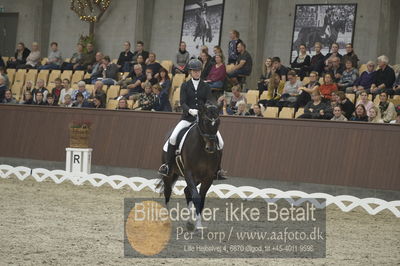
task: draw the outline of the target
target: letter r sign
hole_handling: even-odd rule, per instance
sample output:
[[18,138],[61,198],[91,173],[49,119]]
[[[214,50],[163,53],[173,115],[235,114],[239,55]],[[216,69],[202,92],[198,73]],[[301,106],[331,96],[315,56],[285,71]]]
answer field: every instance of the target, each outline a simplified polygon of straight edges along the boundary
[[74,154],[73,162],[74,164],[77,163],[79,164],[80,162],[80,155],[78,154]]

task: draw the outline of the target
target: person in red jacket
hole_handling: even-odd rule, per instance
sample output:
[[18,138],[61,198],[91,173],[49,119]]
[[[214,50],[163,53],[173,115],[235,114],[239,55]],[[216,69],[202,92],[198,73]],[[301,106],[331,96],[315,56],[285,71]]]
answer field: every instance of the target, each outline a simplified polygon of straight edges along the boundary
[[216,63],[212,66],[210,71],[207,77],[206,78],[205,82],[208,83],[211,88],[222,88],[224,84],[224,81],[226,77],[226,70],[225,66],[223,62],[223,59],[221,54],[217,54],[216,53],[215,58]]
[[324,76],[324,85],[323,83],[320,87],[319,85],[319,90],[322,96],[325,100],[330,100],[332,96],[332,92],[337,91],[338,89],[337,85],[334,83],[333,84],[333,79],[331,74],[330,73],[326,73]]

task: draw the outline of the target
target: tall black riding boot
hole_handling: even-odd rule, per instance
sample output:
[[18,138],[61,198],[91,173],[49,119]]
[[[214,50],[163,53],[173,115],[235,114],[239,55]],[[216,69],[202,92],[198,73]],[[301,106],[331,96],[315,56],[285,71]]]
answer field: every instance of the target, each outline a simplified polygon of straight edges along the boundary
[[173,144],[168,143],[167,153],[167,157],[166,162],[162,165],[161,166],[158,173],[164,176],[168,176],[170,173],[170,169],[172,168],[175,158],[176,145],[171,145]]

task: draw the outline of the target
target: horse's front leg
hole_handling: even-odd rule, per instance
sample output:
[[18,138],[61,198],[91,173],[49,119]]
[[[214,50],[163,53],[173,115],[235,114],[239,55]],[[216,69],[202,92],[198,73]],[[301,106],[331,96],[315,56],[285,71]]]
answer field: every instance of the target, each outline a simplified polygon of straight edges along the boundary
[[201,200],[200,205],[200,214],[201,214],[204,208],[205,203],[206,195],[209,189],[212,184],[214,177],[210,177],[212,178],[207,178],[202,184],[201,182],[200,192],[200,196]]
[[201,205],[202,203],[200,195],[198,191],[191,172],[189,170],[185,175],[186,182],[187,184],[187,188],[185,188],[185,195],[191,195],[191,201],[187,198],[187,202],[190,209],[190,202],[194,202],[192,203],[194,204],[196,211],[196,229],[198,229],[202,228],[201,221],[201,209],[202,211]]

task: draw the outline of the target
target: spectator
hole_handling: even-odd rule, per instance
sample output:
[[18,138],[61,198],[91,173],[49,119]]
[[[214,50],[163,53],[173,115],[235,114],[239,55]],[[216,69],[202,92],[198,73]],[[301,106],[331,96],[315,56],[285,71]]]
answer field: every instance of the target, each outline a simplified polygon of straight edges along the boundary
[[47,100],[46,105],[53,106],[58,106],[57,102],[55,100],[55,96],[54,98],[53,94],[49,93],[47,96]]
[[285,83],[277,73],[273,73],[270,78],[266,99],[264,100],[260,100],[259,103],[266,107],[269,106],[276,106],[282,96],[285,85]]
[[27,58],[29,55],[31,51],[27,48],[26,48],[24,43],[22,42],[21,42],[17,44],[16,50],[14,56],[9,59],[7,66],[7,68],[12,68],[14,69],[20,66],[24,66],[26,63]]
[[46,102],[47,100],[47,94],[49,93],[47,89],[45,88],[45,84],[43,79],[38,79],[37,82],[37,88],[33,89],[32,92],[34,102],[36,102],[36,94],[39,92],[43,93],[42,94],[43,102]]
[[395,73],[393,69],[388,65],[389,61],[388,57],[384,55],[378,57],[378,64],[379,68],[377,72],[376,73],[376,77],[375,82],[371,85],[371,89],[370,90],[372,94],[376,95],[381,93],[382,92],[392,93],[391,87],[392,88],[396,78],[395,77]]
[[299,107],[304,107],[310,100],[311,102],[311,94],[319,89],[320,84],[318,81],[318,72],[314,71],[312,71],[309,76],[310,82],[304,86],[303,86],[298,89],[302,90],[299,92],[299,95],[296,106]]
[[116,108],[116,110],[129,110],[128,103],[127,104],[127,99],[125,98],[120,98],[118,102],[118,104]]
[[152,86],[153,93],[155,98],[154,101],[153,110],[157,111],[168,112],[172,112],[172,108],[169,99],[169,91],[167,88],[163,88],[158,84],[156,84]]
[[3,68],[6,66],[4,61],[0,53],[0,67]]
[[33,82],[29,80],[27,82],[26,80],[25,87],[25,91],[31,91],[32,93],[33,89]]
[[65,94],[64,98],[63,99],[63,104],[59,106],[68,107],[73,107],[73,103],[72,98],[70,94]]
[[[111,60],[109,56],[105,56],[102,60],[102,63],[99,69],[100,74],[102,75],[96,79],[100,81],[105,85],[113,85],[117,84],[117,80],[116,82],[119,67],[115,64],[110,62],[112,61]],[[92,80],[92,84],[96,83],[96,80]]]
[[337,91],[338,89],[335,83],[333,83],[333,79],[331,74],[327,73],[328,74],[325,74],[323,79],[325,83],[319,86],[319,90],[322,95],[323,99],[329,100],[331,99],[331,95],[333,91]]
[[4,67],[0,67],[0,77],[1,75],[4,79],[4,82],[5,86],[9,87],[10,86],[9,81],[9,79],[7,73],[5,71]]
[[2,101],[3,104],[17,104],[17,103],[16,99],[12,96],[12,93],[10,89],[8,89],[5,91],[4,98]]
[[47,105],[47,103],[45,99],[44,100],[44,96],[43,92],[39,91],[38,92],[37,91],[35,95],[34,93],[35,99],[34,97],[33,105]]
[[54,99],[53,99],[55,103],[58,103],[60,98],[62,89],[63,89],[62,82],[60,78],[56,78],[55,81],[55,86],[52,90],[51,93]]
[[242,101],[238,101],[236,105],[237,105],[237,111],[233,114],[236,116],[248,116],[250,115],[248,111],[247,110],[247,106],[246,102]]
[[173,69],[173,71],[172,71],[174,75],[178,73],[186,74],[188,73],[186,67],[186,66],[190,59],[190,55],[186,49],[186,43],[183,41],[181,41],[179,47],[178,51],[176,55],[174,64]]
[[230,40],[228,46],[228,64],[236,64],[238,57],[239,54],[237,48],[238,44],[242,42],[239,38],[240,36],[239,32],[236,30],[231,30],[230,33]]
[[205,80],[211,88],[223,88],[224,83],[226,76],[226,70],[225,66],[223,62],[223,58],[221,54],[216,54],[214,58],[215,58],[215,64],[213,65],[212,66],[210,71],[208,75]]
[[124,75],[122,76],[118,82],[118,84],[122,89],[126,89],[126,88],[132,81],[132,77],[136,76],[135,75],[135,66],[137,65],[134,65],[134,66],[130,72],[129,73],[129,74],[124,73]]
[[0,76],[0,102],[2,102],[5,96],[5,91],[9,89],[8,88],[5,84],[5,80],[3,76]]
[[149,56],[149,53],[146,51],[144,51],[144,43],[142,41],[138,41],[136,44],[136,49],[134,53],[133,54],[133,61],[137,63],[137,57],[140,55],[142,55],[145,63]]
[[263,117],[263,111],[264,107],[261,104],[257,103],[255,104],[253,104],[251,109],[250,110],[249,114],[251,115],[249,116],[259,117]]
[[103,106],[106,102],[106,94],[103,89],[103,83],[100,81],[96,81],[94,85],[93,97],[100,97],[102,105],[103,103]]
[[358,106],[360,104],[364,105],[365,108],[368,116],[370,116],[370,110],[374,105],[374,103],[368,99],[368,95],[366,91],[364,90],[362,91],[360,91],[359,98],[361,98],[357,101],[356,106]]
[[236,63],[232,69],[228,74],[228,75],[233,83],[234,84],[238,84],[238,77],[244,76],[248,76],[251,74],[252,70],[252,59],[251,55],[247,52],[246,47],[246,46],[243,42],[239,42],[237,46],[237,50],[239,53],[238,58]]
[[342,110],[340,106],[338,105],[336,106],[334,106],[333,111],[333,115],[334,115],[331,119],[331,121],[348,121],[348,119],[342,114]]
[[321,43],[317,42],[314,45],[315,54],[311,59],[311,63],[309,68],[309,72],[315,71],[319,74],[317,75],[322,75],[322,74],[324,70],[324,60],[325,56],[321,53],[322,46]]
[[50,46],[51,46],[51,50],[48,55],[48,60],[45,65],[40,66],[39,69],[39,70],[48,69],[60,69],[61,65],[63,62],[62,56],[61,53],[58,48],[58,44],[56,42],[52,42]]
[[348,99],[343,91],[334,91],[332,94],[331,102],[336,101],[336,105],[339,105],[344,115],[347,119],[350,119],[355,109],[355,107],[353,103]]
[[399,73],[393,85],[393,88],[387,91],[391,95],[400,95],[400,75]]
[[397,114],[397,118],[389,122],[392,124],[400,124],[400,105],[398,105],[395,110],[396,110]]
[[78,100],[77,97],[78,94],[82,95],[84,99],[83,98],[82,103],[83,103],[83,100],[87,101],[91,96],[91,95],[89,91],[87,91],[85,87],[86,85],[84,81],[79,81],[77,85],[78,85],[78,89],[73,91],[71,95],[71,97],[73,101],[77,101]]
[[264,63],[263,72],[258,83],[259,96],[266,90],[268,90],[268,84],[270,80],[270,78],[273,72],[272,69],[272,58],[267,58]]
[[283,90],[282,95],[278,103],[277,102],[277,106],[281,108],[284,107],[296,107],[296,103],[297,103],[300,90],[302,86],[302,82],[301,81],[297,79],[297,76],[295,71],[289,71],[287,76],[289,80],[285,82],[285,85]]
[[83,45],[80,43],[78,43],[77,46],[77,51],[74,53],[73,54],[70,60],[70,62],[64,62],[62,65],[62,70],[76,70],[80,67],[79,61],[80,63],[83,57]]
[[281,61],[279,57],[273,57],[272,60],[272,66],[273,70],[272,71],[278,74],[280,77],[282,81],[286,82],[287,80],[288,69],[284,66],[281,63]]
[[348,93],[353,93],[353,86],[358,77],[358,70],[353,67],[353,63],[349,60],[348,60],[346,61],[345,62],[345,69],[342,74],[340,80],[337,85],[339,89],[339,90],[344,91]]
[[337,43],[332,43],[330,51],[325,57],[324,59],[325,61],[325,65],[328,65],[328,60],[337,57],[339,58],[339,62],[341,61],[342,57],[342,56],[339,52],[339,44]]
[[368,122],[373,123],[384,123],[384,121],[382,120],[379,108],[375,106],[373,106],[370,110],[370,114],[368,116]]
[[342,60],[343,64],[346,64],[346,60],[347,62],[348,60],[352,62],[352,66],[356,69],[358,69],[358,61],[359,61],[358,57],[354,52],[353,45],[351,43],[347,43],[345,49],[346,47],[346,50],[347,54],[342,57]]
[[144,59],[142,55],[138,55],[137,58],[137,64],[140,64],[142,67],[143,73],[146,69],[146,65]]
[[379,96],[380,98],[380,100],[379,107],[382,118],[385,123],[389,123],[391,121],[396,118],[396,111],[394,106],[392,102],[388,101],[388,94],[385,92],[381,92]]
[[212,58],[210,54],[209,55],[209,51],[208,46],[204,45],[202,45],[200,51],[199,55],[197,59],[201,61],[202,59],[201,57],[201,53],[205,53],[207,56],[209,58],[206,60],[212,62]]
[[[153,72],[152,69],[146,69],[145,73],[145,77],[146,77],[145,81],[147,81],[151,83],[151,85],[153,85],[157,83],[158,83],[158,81]],[[144,90],[144,85],[142,82],[142,87]],[[157,72],[157,76],[159,75]]]
[[140,93],[143,91],[141,84],[146,80],[146,76],[143,73],[142,68],[140,64],[136,64],[135,66],[134,64],[134,74],[133,74],[131,79],[124,83],[123,88],[126,83],[126,87],[124,87],[130,90],[126,96],[127,97],[129,97],[135,94]]
[[206,52],[201,52],[200,57],[201,57],[200,60],[202,62],[202,66],[201,79],[206,80],[213,66],[212,59]]
[[133,63],[133,53],[129,50],[131,49],[131,45],[129,41],[125,41],[123,47],[124,47],[124,51],[121,52],[118,59],[117,64],[118,67],[121,72],[130,72],[132,63]]
[[20,104],[25,104],[29,105],[33,104],[33,99],[31,91],[25,91],[23,96],[21,100],[20,99]]
[[86,79],[85,82],[88,83],[92,83],[103,76],[103,71],[101,68],[101,67],[103,63],[104,56],[101,52],[97,52],[95,56],[95,63],[87,67],[91,69],[91,74],[90,79]]
[[309,69],[311,62],[310,56],[308,55],[307,54],[306,46],[303,44],[302,43],[299,47],[298,55],[295,59],[291,64],[292,70],[293,68],[296,72],[298,76],[299,74],[301,81],[305,77],[307,73],[307,69]]
[[88,43],[86,46],[87,51],[83,53],[82,58],[78,61],[78,65],[75,65],[75,70],[84,70],[89,72],[93,72],[93,66],[92,66],[96,61],[96,53],[94,50],[94,46],[92,43]]
[[60,96],[58,102],[59,105],[61,106],[65,104],[64,100],[66,95],[70,95],[71,96],[73,92],[73,90],[70,86],[70,81],[68,79],[64,79],[63,82],[63,89],[61,91]]
[[140,94],[138,101],[139,102],[138,107],[136,110],[145,110],[149,111],[153,109],[155,104],[155,96],[152,92],[152,84],[149,82],[145,82],[144,87],[144,92]]
[[159,74],[158,79],[158,83],[161,87],[164,92],[164,89],[167,93],[168,95],[171,88],[172,83],[171,82],[168,72],[165,68],[161,68]]
[[312,100],[308,103],[306,105],[304,109],[304,114],[303,114],[298,118],[313,119],[331,119],[333,117],[330,105],[326,103],[321,100],[321,95],[319,91],[314,91],[311,96]]
[[156,63],[156,54],[152,52],[148,54],[150,55],[149,56],[146,62],[146,70],[149,69],[151,69],[153,74],[153,77],[157,78],[159,72],[162,67],[157,61]]
[[29,68],[29,69],[37,67],[40,61],[41,55],[40,51],[39,50],[39,46],[37,42],[33,42],[32,45],[32,49],[29,55],[26,59],[26,64],[24,65],[18,65],[17,68],[21,68],[24,69]]
[[[211,59],[211,61],[214,65],[216,63],[215,56],[219,54],[223,59],[223,52],[221,47],[217,45],[213,47],[213,51],[214,55]],[[224,60],[221,62],[224,63]]]
[[227,103],[227,113],[230,114],[234,114],[237,110],[237,104],[239,101],[243,101],[247,104],[247,100],[244,95],[242,95],[240,91],[241,91],[240,86],[236,85],[237,86],[233,86],[231,90],[232,92],[232,96],[230,99],[228,104],[227,101],[227,100],[223,94],[218,100],[218,102],[220,102],[224,101]]
[[105,108],[105,105],[101,96],[95,96],[93,99],[93,101],[91,105],[90,104],[90,108],[100,109]]
[[334,57],[331,59],[328,60],[332,63],[326,68],[326,69],[325,73],[329,73],[332,75],[333,81],[333,82],[338,83],[340,80],[342,76],[344,69],[343,65],[340,63],[340,59],[338,57]]
[[353,91],[354,92],[358,95],[364,90],[368,92],[369,93],[372,84],[375,83],[376,74],[375,67],[375,63],[372,61],[368,61],[367,64],[367,70],[363,72],[359,78],[354,82]]
[[355,108],[354,116],[351,117],[350,121],[357,121],[364,122],[368,122],[368,117],[364,105],[360,104],[361,105],[357,105],[356,110]]
[[73,104],[72,107],[85,108],[90,108],[91,106],[91,104],[86,100],[84,94],[80,91],[76,93],[76,100]]

